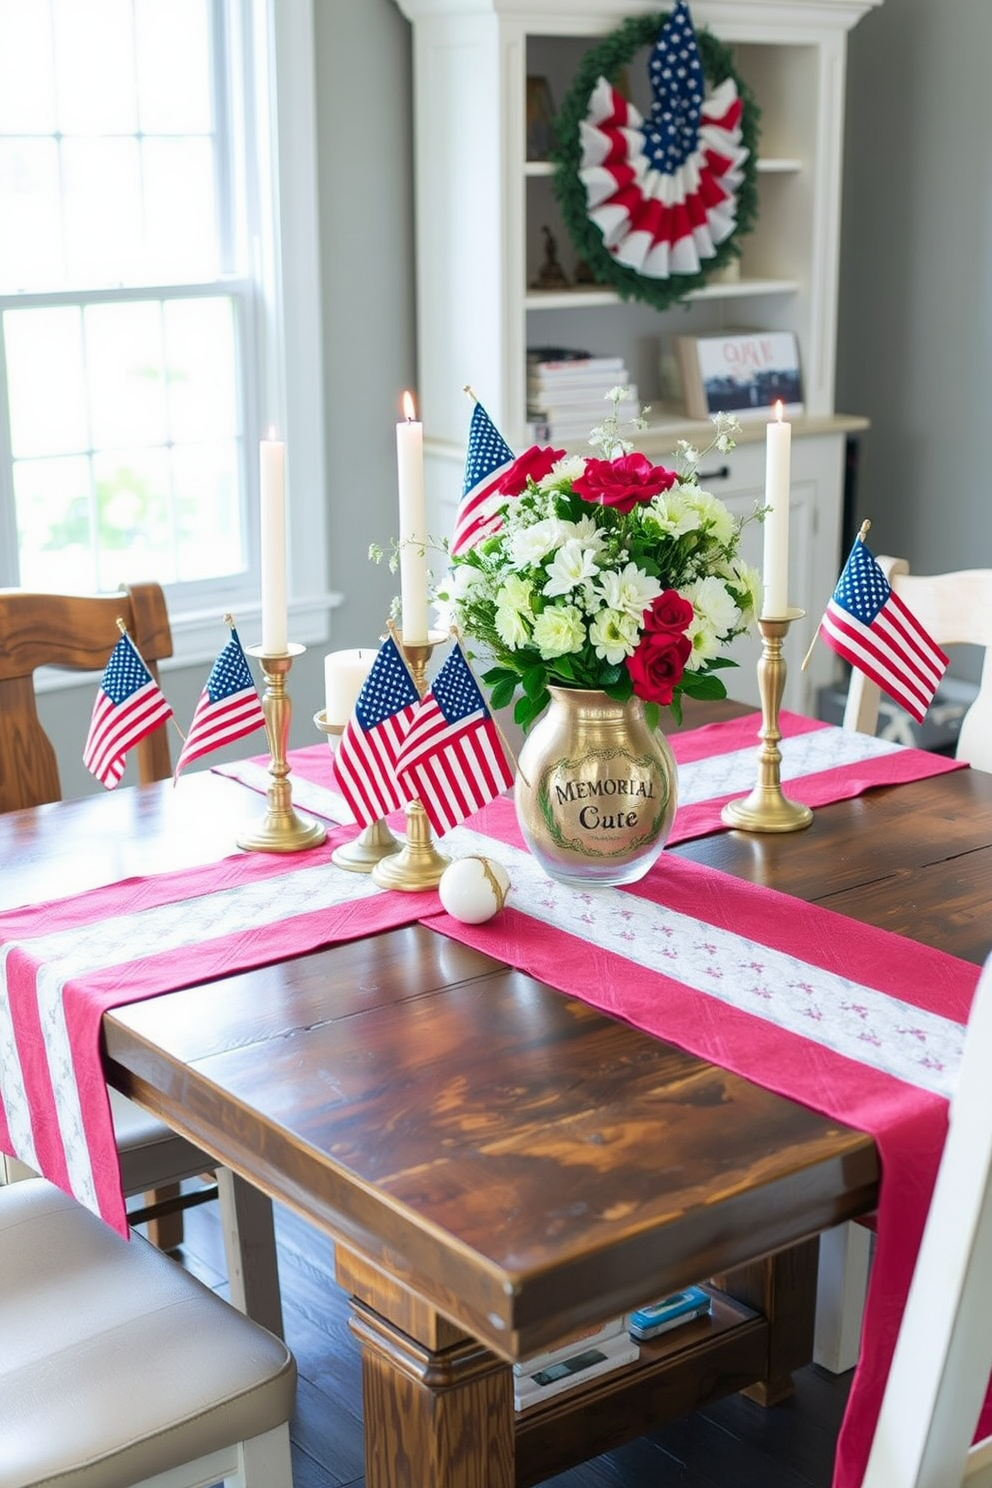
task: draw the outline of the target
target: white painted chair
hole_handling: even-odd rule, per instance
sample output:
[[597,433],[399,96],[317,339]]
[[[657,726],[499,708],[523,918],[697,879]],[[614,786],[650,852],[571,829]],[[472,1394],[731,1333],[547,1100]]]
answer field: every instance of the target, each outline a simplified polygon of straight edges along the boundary
[[[978,768],[992,771],[992,636],[992,569],[968,570],[928,576],[912,575],[905,560],[882,556],[877,560],[891,586],[940,647],[962,643],[984,648],[986,653],[979,692],[962,720],[955,756]],[[880,689],[857,669],[851,675],[843,727],[874,735],[878,723]]]
[[[970,644],[986,649],[979,692],[962,720],[955,756],[976,767],[992,772],[992,569],[962,571],[930,576],[912,575],[905,560],[883,555],[876,559],[888,581],[938,645]],[[865,1227],[852,1222],[822,1236],[814,1356],[817,1363],[835,1373],[845,1372],[856,1364],[860,1338],[861,1320],[870,1264],[873,1236]],[[879,687],[856,669],[851,674],[843,727],[874,735],[878,724],[880,696]]]
[[230,1488],[293,1488],[288,1423],[294,1407],[297,1373],[294,1358],[281,1340],[240,1313],[139,1235],[128,1241],[44,1179],[34,1178],[0,1188],[0,1488],[52,1488],[55,1483],[81,1488],[199,1488],[222,1481]]
[[962,1065],[950,1109],[949,1131],[878,1420],[862,1488],[989,1488],[992,1483],[992,1438],[971,1447],[992,1366],[992,1103],[989,1099],[989,1065],[992,1058],[992,956],[983,970],[969,1019]]

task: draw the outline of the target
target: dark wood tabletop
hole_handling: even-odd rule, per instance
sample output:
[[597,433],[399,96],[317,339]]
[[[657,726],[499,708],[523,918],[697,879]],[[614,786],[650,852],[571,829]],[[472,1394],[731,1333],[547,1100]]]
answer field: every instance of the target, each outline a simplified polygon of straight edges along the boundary
[[[874,1206],[879,1168],[871,1139],[635,1030],[426,928],[414,925],[122,1008],[104,1017],[109,1079],[226,1163],[311,1220],[339,1244],[339,1276],[356,1298],[356,1328],[365,1343],[368,1484],[398,1483],[387,1416],[397,1414],[438,1452],[450,1429],[408,1398],[411,1378],[432,1398],[452,1392],[466,1414],[491,1420],[467,1456],[460,1446],[429,1479],[441,1485],[526,1483],[711,1395],[748,1385],[770,1401],[786,1389],[789,1371],[808,1359],[815,1235]],[[963,770],[819,808],[808,831],[780,836],[725,832],[672,849],[685,856],[979,962],[989,952],[988,906],[992,877],[992,775]],[[204,772],[172,785],[143,787],[0,818],[0,905],[35,901],[223,855],[247,812],[245,790]],[[565,1405],[519,1423],[514,1448],[505,1359],[517,1358],[686,1283],[715,1277],[722,1283],[712,1320],[651,1351],[623,1412],[614,1392],[586,1390],[581,1419]]]

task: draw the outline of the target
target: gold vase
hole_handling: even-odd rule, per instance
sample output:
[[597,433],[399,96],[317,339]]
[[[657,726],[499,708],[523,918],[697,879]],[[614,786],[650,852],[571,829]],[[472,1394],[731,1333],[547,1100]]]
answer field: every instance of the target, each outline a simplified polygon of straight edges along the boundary
[[551,705],[530,732],[521,751],[515,786],[515,803],[519,825],[530,850],[548,875],[562,882],[582,886],[627,884],[641,878],[660,855],[672,826],[677,804],[677,766],[665,737],[648,726],[639,699],[618,703],[601,691],[551,687]]

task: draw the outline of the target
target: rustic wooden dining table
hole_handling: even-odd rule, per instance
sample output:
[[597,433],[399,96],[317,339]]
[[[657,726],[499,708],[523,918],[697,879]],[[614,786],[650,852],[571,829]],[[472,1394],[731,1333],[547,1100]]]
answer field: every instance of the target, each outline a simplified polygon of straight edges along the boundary
[[[149,999],[103,1015],[108,1081],[315,1226],[315,1244],[333,1240],[337,1278],[353,1299],[353,1328],[362,1344],[367,1488],[500,1488],[534,1483],[722,1394],[744,1389],[771,1405],[789,1392],[791,1372],[811,1359],[817,1235],[875,1207],[880,1176],[872,1138],[612,1018],[420,923],[330,947]],[[978,963],[989,951],[988,907],[992,870],[992,775],[965,769],[819,807],[808,831],[777,835],[725,831],[671,848],[680,855]],[[218,858],[230,849],[246,816],[245,787],[207,771],[172,785],[131,788],[0,817],[0,905],[38,902]],[[646,1301],[705,1278],[714,1283],[713,1315],[644,1346],[638,1363],[515,1418],[510,1363]],[[692,724],[734,713],[726,703],[693,710]]]

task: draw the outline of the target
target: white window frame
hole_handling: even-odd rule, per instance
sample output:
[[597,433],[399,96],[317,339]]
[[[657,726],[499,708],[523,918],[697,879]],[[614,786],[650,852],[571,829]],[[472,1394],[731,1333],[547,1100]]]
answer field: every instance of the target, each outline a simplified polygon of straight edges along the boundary
[[[330,610],[342,601],[328,586],[317,168],[316,97],[313,0],[221,0],[229,8],[232,25],[232,86],[237,86],[240,65],[252,69],[256,114],[236,103],[249,117],[241,148],[258,166],[250,177],[243,159],[234,164],[242,185],[258,196],[249,201],[249,218],[260,227],[253,245],[251,273],[257,287],[255,324],[245,327],[244,355],[256,358],[260,373],[256,415],[258,440],[273,428],[286,445],[288,630],[290,640],[308,645],[328,638]],[[247,546],[253,571],[246,577],[218,579],[215,600],[206,582],[185,586],[186,596],[166,585],[175,655],[165,669],[209,660],[223,642],[218,623],[224,609],[234,609],[242,639],[247,646],[260,640],[258,462],[250,425],[246,429]],[[8,430],[4,428],[0,478],[0,542],[8,553],[16,553],[17,539]],[[63,672],[39,678],[41,687],[79,685],[83,681]],[[4,365],[0,357],[0,410],[8,407]],[[32,295],[0,299],[4,306],[29,305]]]

